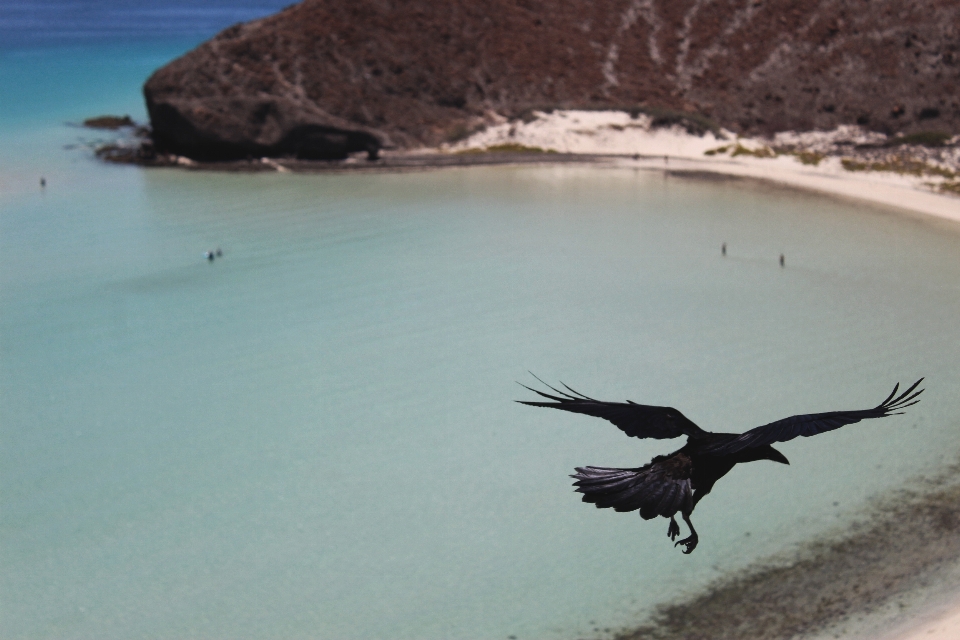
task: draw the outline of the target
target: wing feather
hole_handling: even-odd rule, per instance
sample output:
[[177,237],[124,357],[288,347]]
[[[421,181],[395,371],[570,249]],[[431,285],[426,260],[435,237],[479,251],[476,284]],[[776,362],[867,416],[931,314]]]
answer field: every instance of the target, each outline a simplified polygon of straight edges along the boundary
[[807,437],[816,435],[867,419],[879,418],[901,414],[901,410],[918,402],[917,398],[924,390],[914,391],[924,379],[921,378],[898,396],[899,382],[894,388],[890,395],[876,407],[864,410],[838,411],[814,414],[796,415],[754,428],[740,435],[705,448],[701,451],[714,455],[723,455],[732,454],[747,448],[769,445],[775,442],[786,442],[800,436]]
[[618,512],[638,511],[643,519],[650,519],[659,515],[671,517],[681,510],[692,508],[692,487],[691,483],[692,465],[691,459],[682,453],[656,458],[644,467],[633,469],[590,467],[576,468],[575,480],[576,491],[582,493],[584,502],[593,503],[599,508],[612,508]]
[[524,405],[553,408],[583,414],[608,420],[630,437],[660,439],[668,439],[685,436],[695,439],[706,437],[709,433],[703,430],[677,410],[671,407],[641,405],[631,401],[623,402],[609,402],[597,400],[574,390],[561,382],[566,391],[559,390],[536,378],[554,393],[541,391],[519,383],[525,388],[550,401],[516,401]]

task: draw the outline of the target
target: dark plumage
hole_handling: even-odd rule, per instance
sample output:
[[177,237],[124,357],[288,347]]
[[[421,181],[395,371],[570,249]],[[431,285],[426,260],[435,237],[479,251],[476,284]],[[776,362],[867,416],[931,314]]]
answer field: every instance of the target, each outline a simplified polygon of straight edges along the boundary
[[690,520],[690,515],[700,500],[711,491],[715,483],[739,463],[766,460],[789,464],[787,459],[770,445],[776,442],[786,442],[800,436],[808,437],[863,420],[899,414],[900,410],[917,403],[922,390],[914,392],[923,377],[898,396],[899,383],[885,400],[874,408],[792,416],[750,430],[742,434],[712,433],[703,430],[674,408],[594,400],[564,385],[565,392],[545,384],[555,395],[520,385],[551,401],[517,401],[522,404],[560,409],[606,419],[631,437],[665,439],[687,436],[687,442],[682,448],[668,455],[658,456],[642,467],[627,469],[588,466],[576,468],[576,491],[583,494],[583,501],[622,512],[639,510],[641,517],[648,520],[659,515],[670,519],[668,535],[672,541],[681,533],[674,516],[679,512],[690,529],[690,536],[674,543],[685,547],[684,553],[690,554],[698,545],[698,536]]

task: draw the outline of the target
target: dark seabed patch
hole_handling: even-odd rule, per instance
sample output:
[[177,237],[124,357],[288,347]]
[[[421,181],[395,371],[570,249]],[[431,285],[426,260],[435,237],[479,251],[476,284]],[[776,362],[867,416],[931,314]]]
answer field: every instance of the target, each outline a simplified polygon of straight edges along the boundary
[[842,532],[803,545],[792,557],[777,557],[721,579],[686,600],[660,605],[646,625],[615,634],[616,640],[711,640],[784,639],[824,634],[830,637],[857,636],[870,629],[869,637],[880,635],[916,616],[915,604],[929,604],[934,593],[941,598],[952,593],[960,550],[960,465],[956,463],[935,477],[916,480],[909,487],[877,500],[865,516]]
[[665,173],[671,177],[692,179],[704,181],[719,182],[739,182],[750,179],[744,177],[706,170],[669,170]]

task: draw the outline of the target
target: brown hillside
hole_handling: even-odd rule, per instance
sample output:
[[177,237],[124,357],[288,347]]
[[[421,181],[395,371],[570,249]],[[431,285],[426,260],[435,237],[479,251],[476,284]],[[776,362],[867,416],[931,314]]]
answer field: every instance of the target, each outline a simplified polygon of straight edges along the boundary
[[656,107],[698,113],[740,133],[767,134],[781,130],[833,129],[836,125],[857,123],[883,132],[960,131],[960,4],[953,0],[507,0],[466,1],[307,0],[270,17],[231,28],[156,72],[143,87],[158,149],[202,159],[274,155],[326,158],[385,145],[406,148],[452,140],[480,125],[491,112],[515,118],[532,108]]

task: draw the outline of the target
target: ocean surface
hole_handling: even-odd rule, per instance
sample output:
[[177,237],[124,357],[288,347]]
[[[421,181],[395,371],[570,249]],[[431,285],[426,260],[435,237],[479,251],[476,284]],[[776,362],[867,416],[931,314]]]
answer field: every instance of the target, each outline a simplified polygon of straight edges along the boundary
[[[0,635],[4,638],[118,638],[557,639],[600,637],[640,621],[655,604],[694,592],[712,580],[809,539],[841,530],[876,497],[956,460],[960,449],[960,231],[955,225],[743,181],[704,181],[646,172],[572,167],[481,168],[371,175],[234,175],[102,165],[88,147],[103,135],[74,124],[104,112],[144,117],[139,87],[153,70],[229,24],[277,9],[270,3],[175,3],[145,11],[136,3],[0,3],[0,525]],[[779,446],[792,464],[756,463],[735,469],[693,514],[702,543],[686,557],[666,537],[667,522],[598,510],[577,500],[567,475],[578,465],[637,466],[681,443],[631,440],[602,420],[514,404],[533,395],[515,383],[538,384],[527,371],[604,399],[671,405],[708,430],[739,431],[792,414],[874,406],[899,382],[926,376],[924,401],[898,416]],[[219,246],[225,255],[211,264],[201,254]]]

